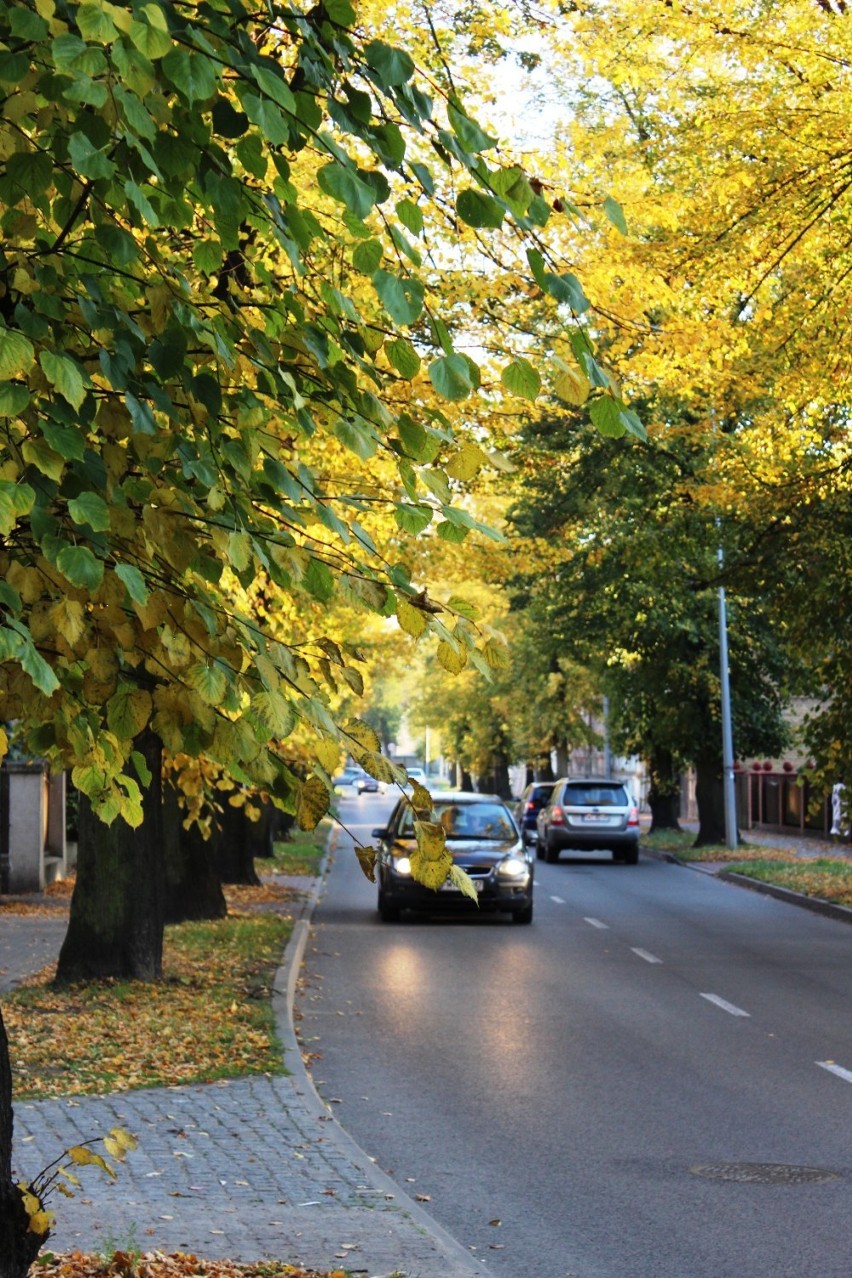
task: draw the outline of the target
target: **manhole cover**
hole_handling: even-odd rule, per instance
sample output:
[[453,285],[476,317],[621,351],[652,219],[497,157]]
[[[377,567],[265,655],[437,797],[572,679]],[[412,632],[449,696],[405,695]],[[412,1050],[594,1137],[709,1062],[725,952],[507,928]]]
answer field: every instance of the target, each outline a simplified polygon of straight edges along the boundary
[[832,1181],[840,1178],[840,1174],[828,1169],[806,1166],[768,1163],[712,1163],[694,1165],[688,1169],[692,1174],[713,1180],[769,1185],[779,1185],[817,1183]]

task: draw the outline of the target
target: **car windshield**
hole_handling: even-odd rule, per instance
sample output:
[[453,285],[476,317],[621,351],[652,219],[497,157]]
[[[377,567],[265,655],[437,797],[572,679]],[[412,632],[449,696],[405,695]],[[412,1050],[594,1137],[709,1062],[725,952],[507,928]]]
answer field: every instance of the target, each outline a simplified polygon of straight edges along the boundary
[[566,786],[564,796],[564,802],[569,805],[609,807],[623,807],[628,805],[628,799],[624,789],[621,785],[616,786],[593,784],[578,784]]
[[[505,841],[516,837],[516,832],[508,811],[501,803],[467,803],[450,801],[443,803],[439,801],[434,804],[430,819],[443,825],[447,838]],[[411,808],[406,808],[399,823],[399,835],[404,838],[414,836],[414,816]]]

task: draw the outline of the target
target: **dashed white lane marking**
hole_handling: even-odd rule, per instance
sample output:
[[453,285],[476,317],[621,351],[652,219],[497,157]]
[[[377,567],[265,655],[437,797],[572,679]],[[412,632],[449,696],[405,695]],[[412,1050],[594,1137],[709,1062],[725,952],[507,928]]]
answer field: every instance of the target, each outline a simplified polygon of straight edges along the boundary
[[584,920],[590,925],[595,928],[603,930],[608,930],[609,925],[595,918],[587,917]]
[[848,1082],[852,1083],[852,1071],[844,1068],[831,1061],[818,1061],[816,1064],[827,1071]]
[[644,949],[632,947],[632,952],[645,961],[651,964],[661,964],[662,960]]
[[742,1017],[751,1017],[749,1013],[725,1000],[719,996],[711,993],[701,993],[701,997],[707,1000],[732,1015]]
[[564,904],[566,903],[564,899],[556,895],[550,895],[550,899],[554,902],[558,904]]

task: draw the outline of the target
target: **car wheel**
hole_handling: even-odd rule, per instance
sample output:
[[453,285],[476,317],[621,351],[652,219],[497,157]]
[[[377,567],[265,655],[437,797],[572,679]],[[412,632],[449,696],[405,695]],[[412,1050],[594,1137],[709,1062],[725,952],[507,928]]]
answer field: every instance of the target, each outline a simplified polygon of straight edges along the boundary
[[639,849],[637,845],[623,854],[623,859],[625,864],[630,865],[638,865]]
[[533,903],[531,902],[524,908],[513,912],[512,917],[514,923],[519,924],[530,924],[533,919]]
[[535,843],[536,858],[540,860],[545,860],[545,847],[540,838],[536,838]]
[[380,918],[382,922],[390,923],[399,921],[401,912],[400,907],[392,905],[388,903],[384,894],[380,892],[378,899],[378,910]]
[[552,845],[548,841],[545,851],[545,858],[548,863],[556,863],[559,859],[559,848]]

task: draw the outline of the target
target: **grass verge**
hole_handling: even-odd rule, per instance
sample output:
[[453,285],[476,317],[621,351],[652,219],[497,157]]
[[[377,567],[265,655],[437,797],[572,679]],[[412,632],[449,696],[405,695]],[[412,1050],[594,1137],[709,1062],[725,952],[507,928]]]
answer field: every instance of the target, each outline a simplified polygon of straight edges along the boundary
[[722,844],[693,848],[694,835],[688,831],[661,831],[643,836],[642,845],[652,850],[671,853],[684,863],[712,862],[722,864],[726,872],[737,873],[756,880],[784,888],[803,895],[852,908],[852,857],[802,857],[787,849],[760,845],[742,845],[734,849]]
[[164,981],[154,985],[138,982],[104,981],[54,988],[50,983],[54,969],[46,969],[4,998],[3,1011],[11,1047],[15,1098],[21,1100],[128,1090],[141,1087],[208,1082],[227,1077],[283,1072],[282,1053],[275,1033],[270,997],[271,985],[292,927],[292,919],[279,914],[255,913],[208,922],[182,924],[167,928],[164,949]]
[[309,832],[295,830],[290,838],[285,841],[277,841],[274,846],[274,856],[257,861],[258,871],[262,874],[280,874],[292,876],[317,876],[322,861],[331,823],[323,822],[317,830]]
[[852,863],[846,858],[817,858],[782,864],[772,860],[757,859],[726,864],[726,871],[740,874],[811,897],[852,908]]

